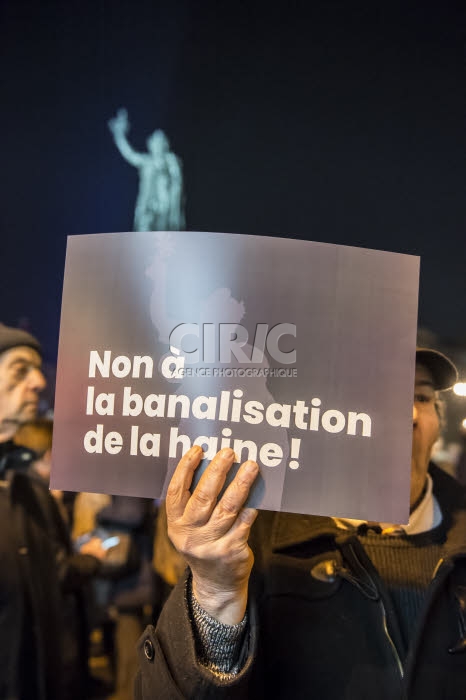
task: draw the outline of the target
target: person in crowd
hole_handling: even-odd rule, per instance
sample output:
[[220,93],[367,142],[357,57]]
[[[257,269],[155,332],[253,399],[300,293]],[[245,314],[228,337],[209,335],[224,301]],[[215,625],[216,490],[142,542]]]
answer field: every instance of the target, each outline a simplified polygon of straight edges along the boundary
[[140,668],[135,685],[136,700],[188,698],[324,698],[328,700],[415,700],[464,699],[466,684],[466,502],[464,489],[450,476],[430,462],[430,453],[440,431],[439,392],[452,387],[458,373],[447,357],[429,349],[416,350],[409,525],[403,526],[262,511],[256,519],[257,511],[243,507],[259,469],[255,462],[244,462],[228,488],[221,495],[222,487],[235,458],[230,448],[217,453],[192,493],[190,487],[203,450],[195,446],[181,459],[171,480],[166,501],[169,537],[190,566],[164,606],[156,629],[148,626],[139,643]]
[[151,615],[153,596],[152,550],[155,509],[152,499],[123,496],[110,496],[110,503],[101,509],[96,515],[96,525],[119,543],[109,551],[109,560],[105,565],[102,573],[110,584],[108,588],[108,604],[114,624],[115,680],[115,691],[110,700],[133,700],[133,687],[138,664],[136,650],[136,643]]
[[55,491],[55,498],[49,490],[53,433],[53,421],[46,418],[39,418],[21,425],[14,436],[15,443],[31,451],[31,460],[30,467],[27,471],[35,498],[35,502],[40,512],[40,520],[53,550],[61,595],[59,613],[62,624],[61,656],[63,667],[63,679],[62,696],[64,700],[82,700],[88,695],[90,684],[88,669],[88,642],[90,632],[87,611],[88,583],[99,574],[106,552],[99,537],[94,537],[81,545],[79,552],[75,552],[72,544],[67,516],[61,500],[61,494]]
[[41,348],[38,341],[25,331],[0,324],[0,519],[2,523],[0,538],[0,697],[22,700],[62,700],[62,680],[60,657],[61,623],[59,609],[60,593],[53,549],[46,534],[46,526],[28,471],[34,456],[30,450],[16,445],[13,439],[19,427],[36,416],[40,393],[45,386],[45,380],[41,370]]

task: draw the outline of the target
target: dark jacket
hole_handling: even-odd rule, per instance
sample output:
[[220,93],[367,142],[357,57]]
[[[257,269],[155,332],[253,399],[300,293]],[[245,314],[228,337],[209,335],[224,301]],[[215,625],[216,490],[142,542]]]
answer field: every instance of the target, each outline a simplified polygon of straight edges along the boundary
[[251,532],[251,542],[255,555],[254,574],[250,583],[249,633],[243,647],[244,663],[242,672],[232,681],[223,682],[197,664],[194,638],[187,612],[184,583],[177,586],[162,612],[157,629],[147,628],[139,644],[141,669],[136,680],[136,700],[188,698],[315,698],[326,700],[442,700],[463,700],[466,696],[466,505],[464,492],[452,478],[432,466],[435,494],[440,502],[448,534],[443,557],[427,592],[423,611],[407,655],[403,654],[399,625],[387,591],[355,533],[339,530],[330,518],[261,512]]
[[86,587],[89,582],[100,570],[100,561],[93,556],[74,552],[68,526],[45,480],[32,469],[27,471],[30,486],[38,513],[32,513],[46,535],[49,547],[53,550],[54,566],[60,589],[60,596],[55,603],[62,633],[60,644],[62,687],[60,694],[61,700],[82,700],[87,694],[90,680],[88,671],[89,639],[90,633],[87,610],[88,606],[86,596],[88,592]]
[[[145,606],[152,604],[153,588],[151,561],[152,555],[153,525],[155,517],[154,504],[152,499],[123,496],[112,496],[111,503],[98,512],[97,521],[100,526],[118,534],[122,540],[125,534],[129,543],[124,561],[115,567],[110,563],[104,567],[103,575],[113,580],[112,603],[120,612],[133,613],[140,613]],[[119,548],[114,548],[118,557]]]
[[0,447],[0,521],[3,525],[0,529],[0,697],[24,700],[62,700],[62,682],[60,656],[61,625],[59,607],[61,599],[53,549],[46,533],[46,526],[31,483],[26,471],[30,461],[30,451],[15,446],[11,443],[3,443]]

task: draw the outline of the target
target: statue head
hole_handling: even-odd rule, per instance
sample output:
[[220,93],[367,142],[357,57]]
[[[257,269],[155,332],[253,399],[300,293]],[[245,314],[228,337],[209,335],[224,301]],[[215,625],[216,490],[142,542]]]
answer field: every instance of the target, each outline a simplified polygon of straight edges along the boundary
[[148,138],[146,143],[149,151],[154,154],[158,154],[169,151],[169,143],[167,138],[162,130],[155,130]]

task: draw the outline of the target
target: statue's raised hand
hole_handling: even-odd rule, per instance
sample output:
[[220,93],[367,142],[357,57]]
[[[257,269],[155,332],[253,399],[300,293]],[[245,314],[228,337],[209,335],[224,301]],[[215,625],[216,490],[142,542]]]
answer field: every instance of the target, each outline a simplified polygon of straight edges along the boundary
[[114,135],[121,134],[125,134],[129,131],[130,125],[129,123],[127,110],[121,107],[118,111],[116,116],[108,121],[108,125],[110,130]]

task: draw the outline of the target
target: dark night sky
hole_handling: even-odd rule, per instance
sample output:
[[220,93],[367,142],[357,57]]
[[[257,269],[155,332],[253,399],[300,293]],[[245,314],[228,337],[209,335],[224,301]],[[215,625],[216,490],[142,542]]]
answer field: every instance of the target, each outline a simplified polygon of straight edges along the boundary
[[175,152],[183,158],[187,192],[187,228],[192,229],[286,236],[396,251],[421,255],[420,322],[445,338],[466,337],[465,226],[466,145],[465,52],[466,4],[443,2],[281,2],[186,2],[44,1],[4,0],[0,7],[2,163],[0,320],[13,324],[27,316],[32,330],[43,340],[50,359],[56,355],[66,237],[70,234],[130,230],[138,180],[136,171],[123,161],[114,147],[106,122],[123,105],[129,110],[131,143],[142,150],[147,135],[156,127],[165,129]]

